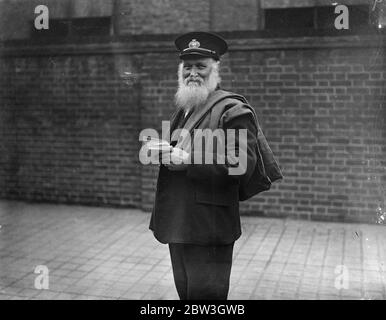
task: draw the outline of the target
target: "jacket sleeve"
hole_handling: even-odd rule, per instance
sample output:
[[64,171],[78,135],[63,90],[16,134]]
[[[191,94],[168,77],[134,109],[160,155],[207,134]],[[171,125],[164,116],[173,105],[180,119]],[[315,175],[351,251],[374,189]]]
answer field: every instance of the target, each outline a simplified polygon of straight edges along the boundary
[[[254,171],[257,159],[256,151],[257,141],[257,127],[252,112],[241,104],[226,111],[222,116],[220,122],[220,129],[224,129],[225,133],[225,154],[217,149],[207,150],[195,150],[193,146],[192,150],[191,157],[200,158],[203,160],[197,165],[193,159],[187,169],[187,177],[191,179],[213,184],[239,183],[242,179],[248,180]],[[233,129],[235,138],[232,142],[227,137],[227,129]],[[213,160],[213,164],[205,164],[205,157],[207,160],[209,156]],[[246,129],[246,136],[239,136],[240,129]],[[221,162],[217,159],[223,159]],[[236,174],[234,172],[241,172]]]

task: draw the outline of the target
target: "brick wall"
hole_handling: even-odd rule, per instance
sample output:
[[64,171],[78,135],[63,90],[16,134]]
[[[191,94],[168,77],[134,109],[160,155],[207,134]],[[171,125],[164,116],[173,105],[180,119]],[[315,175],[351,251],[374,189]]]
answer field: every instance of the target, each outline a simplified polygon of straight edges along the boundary
[[49,11],[49,19],[55,19],[87,17],[97,17],[112,16],[114,12],[113,0],[0,0],[0,41],[14,39],[29,39],[34,19],[38,16],[35,12],[35,8],[39,5],[46,5]]
[[[2,150],[0,173],[1,197],[8,198],[93,204],[135,206],[150,211],[154,195],[157,167],[138,164],[139,130],[150,127],[160,130],[160,120],[166,120],[174,108],[172,101],[176,86],[177,58],[170,41],[144,42],[137,43],[103,44],[81,50],[79,46],[71,51],[67,46],[51,49],[47,48],[9,47],[1,61],[1,117],[0,141]],[[316,38],[300,39],[246,39],[230,40],[230,52],[224,58],[222,65],[223,88],[244,94],[256,110],[265,133],[283,169],[285,180],[273,186],[271,190],[241,204],[241,213],[323,220],[374,222],[378,204],[384,205],[386,178],[385,166],[386,152],[385,72],[384,51],[379,38],[358,44],[358,37],[344,37],[328,41]],[[119,76],[124,71],[131,71],[136,80],[127,86]]]
[[180,0],[148,0],[144,1],[138,0],[120,0],[116,9],[117,29],[120,35],[147,34],[154,34],[181,33],[185,31],[200,30],[209,30],[209,0],[182,1]]
[[[260,0],[261,6],[265,8],[275,8],[298,7],[302,7],[323,6],[328,6],[332,4],[333,2],[329,0],[288,0]],[[368,0],[343,0],[339,2],[339,4],[350,5],[355,5],[368,4]]]
[[234,52],[229,55],[229,62],[230,81],[235,91],[245,94],[256,110],[261,119],[264,131],[280,161],[286,179],[267,193],[242,205],[246,212],[260,211],[271,216],[279,215],[304,218],[346,221],[372,221],[376,216],[376,209],[379,203],[384,204],[385,196],[385,158],[386,136],[384,103],[385,99],[385,74],[383,50],[378,48],[350,50],[346,49],[288,50],[257,52]]
[[[220,32],[232,31],[253,31],[263,33],[265,16],[264,10],[275,8],[325,6],[331,5],[331,0],[241,0],[237,1],[227,0],[149,0],[143,1],[135,0],[5,0],[0,0],[0,41],[30,38],[34,27],[34,21],[37,16],[34,11],[38,5],[45,5],[49,10],[49,19],[68,19],[98,17],[111,17],[111,35],[120,36],[143,35],[180,34],[187,31],[208,30]],[[372,12],[371,19],[373,24],[385,24],[386,18],[386,3],[381,1]],[[338,3],[350,5],[369,4],[368,0],[343,0]],[[265,34],[272,34],[274,30],[265,30]],[[73,28],[70,36],[76,36],[76,32]],[[355,18],[349,22],[355,26]],[[302,32],[314,32],[311,30],[302,30]],[[300,32],[295,30],[286,30],[290,32]],[[62,40],[67,40],[66,36],[62,36]],[[52,29],[55,24],[51,24]]]
[[49,10],[49,19],[62,18],[97,17],[111,17],[115,36],[129,35],[182,33],[188,31],[203,30],[224,31],[247,30],[257,30],[259,17],[258,0],[244,0],[236,2],[229,0],[149,0],[143,1],[135,0],[17,0],[0,0],[0,40],[23,39],[29,39],[33,26],[33,22],[37,14],[33,13],[37,5],[46,5]]
[[137,86],[126,86],[120,79],[114,56],[91,56],[31,57],[9,58],[2,60],[2,70],[1,101],[1,144],[3,149],[0,170],[1,192],[3,197],[32,200],[113,205],[127,205],[138,206],[140,199],[140,186],[137,150],[138,139],[137,134],[140,116]]

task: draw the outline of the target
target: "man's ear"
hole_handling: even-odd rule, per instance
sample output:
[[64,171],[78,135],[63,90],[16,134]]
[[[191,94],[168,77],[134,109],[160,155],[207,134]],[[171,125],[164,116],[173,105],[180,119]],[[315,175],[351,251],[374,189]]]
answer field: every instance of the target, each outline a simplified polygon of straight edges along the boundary
[[181,61],[178,66],[178,69],[177,74],[178,78],[182,78],[183,65],[183,61]]
[[218,69],[219,69],[220,65],[220,60],[211,59],[213,60],[213,66]]
[[214,60],[212,65],[212,69],[216,70],[218,73],[220,70],[220,62],[219,60],[215,60],[213,59]]

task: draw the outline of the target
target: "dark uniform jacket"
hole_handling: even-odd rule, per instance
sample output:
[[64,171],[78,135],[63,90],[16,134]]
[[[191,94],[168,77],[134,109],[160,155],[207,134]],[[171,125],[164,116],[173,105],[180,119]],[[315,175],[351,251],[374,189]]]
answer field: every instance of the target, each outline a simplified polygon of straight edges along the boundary
[[[256,163],[256,155],[250,147],[256,144],[257,131],[252,112],[245,107],[241,103],[236,106],[231,103],[225,110],[221,118],[222,129],[247,129],[247,166],[246,171],[242,176],[228,175],[229,164],[201,164],[189,164],[187,170],[179,171],[171,171],[161,163],[158,177],[155,200],[149,228],[153,231],[155,238],[162,243],[186,243],[207,245],[212,244],[228,244],[238,239],[241,233],[239,210],[239,192],[238,188],[240,180],[251,175]],[[174,115],[171,122],[171,132],[178,127],[183,127],[185,120],[188,124],[190,118],[194,118],[197,111],[193,111],[186,121],[183,110],[178,110]],[[211,111],[194,128],[201,129],[209,128]],[[176,141],[171,140],[171,144],[176,146]],[[243,110],[243,112],[235,112],[235,110]]]

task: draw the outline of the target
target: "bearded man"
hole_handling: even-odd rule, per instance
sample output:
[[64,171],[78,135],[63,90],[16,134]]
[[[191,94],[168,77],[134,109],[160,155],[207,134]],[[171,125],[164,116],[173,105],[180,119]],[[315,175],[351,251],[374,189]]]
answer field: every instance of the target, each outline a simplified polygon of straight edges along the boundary
[[[230,175],[229,170],[234,164],[216,160],[211,163],[196,163],[192,160],[195,153],[207,154],[208,150],[184,149],[179,147],[180,136],[173,134],[171,140],[172,151],[168,154],[163,153],[158,177],[156,195],[149,228],[153,231],[155,237],[160,243],[168,244],[170,253],[175,284],[180,300],[217,299],[226,300],[228,295],[234,243],[241,235],[239,208],[239,188],[241,181],[250,178],[256,165],[257,157],[254,147],[257,143],[257,127],[253,112],[244,104],[237,100],[227,99],[228,103],[222,104],[218,127],[225,131],[243,129],[247,131],[246,141],[237,141],[237,133],[235,143],[226,145],[226,152],[246,153],[246,162],[241,175]],[[219,96],[229,96],[229,92],[221,90],[219,72],[220,58],[227,50],[227,44],[224,39],[212,33],[200,32],[190,32],[179,37],[174,41],[180,53],[181,61],[178,68],[178,90],[175,96],[177,109],[171,120],[171,131],[181,128],[187,128],[190,132],[194,129],[213,129],[213,120],[220,107],[217,101]],[[247,147],[242,150],[237,147],[243,144]]]

